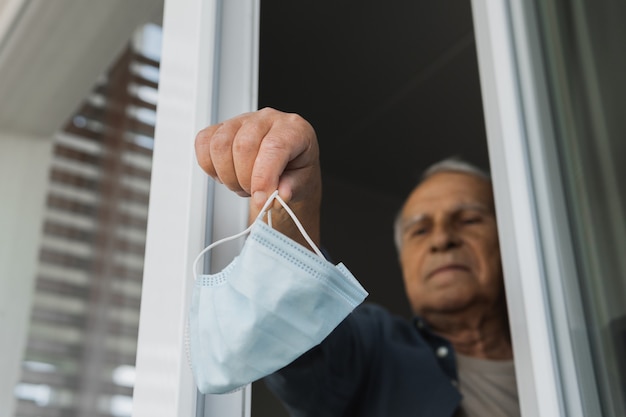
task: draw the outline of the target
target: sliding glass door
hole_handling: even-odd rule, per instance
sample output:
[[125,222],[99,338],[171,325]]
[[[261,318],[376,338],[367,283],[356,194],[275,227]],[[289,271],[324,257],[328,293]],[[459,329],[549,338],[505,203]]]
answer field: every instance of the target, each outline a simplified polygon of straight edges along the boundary
[[[472,0],[472,9],[491,168],[493,177],[520,398],[523,416],[622,416],[626,409],[626,312],[624,307],[626,296],[626,190],[624,186],[625,125],[620,112],[624,109],[626,63],[624,57],[626,6],[609,1],[596,1],[592,7],[583,2]],[[207,415],[234,416],[249,415],[250,393],[248,389],[228,396],[198,397],[184,350],[185,317],[192,280],[191,263],[205,242],[242,230],[246,221],[246,202],[208,181],[196,165],[192,142],[197,131],[206,125],[257,108],[257,94],[259,2],[251,0],[225,1],[178,0],[166,2],[159,104],[148,229],[134,407],[134,417]],[[217,269],[235,255],[237,247],[214,256],[206,267]]]

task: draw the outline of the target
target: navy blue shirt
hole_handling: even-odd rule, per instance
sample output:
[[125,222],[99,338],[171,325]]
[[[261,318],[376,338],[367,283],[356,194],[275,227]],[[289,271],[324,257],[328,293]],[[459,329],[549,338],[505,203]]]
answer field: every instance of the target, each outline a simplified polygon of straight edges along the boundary
[[461,395],[455,387],[457,376],[453,349],[449,342],[429,331],[428,327],[417,317],[411,321],[392,315],[380,306],[365,304],[356,309],[320,344],[283,369],[265,378],[268,387],[285,405],[291,416],[330,417],[348,416],[363,417],[452,417],[461,402]]

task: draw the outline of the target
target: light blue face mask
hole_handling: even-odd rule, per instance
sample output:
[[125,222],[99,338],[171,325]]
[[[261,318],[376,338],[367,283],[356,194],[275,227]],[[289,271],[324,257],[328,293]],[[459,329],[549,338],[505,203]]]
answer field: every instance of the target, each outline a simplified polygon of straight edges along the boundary
[[[203,393],[225,393],[244,386],[282,368],[320,343],[368,294],[343,264],[334,265],[328,262],[309,237],[295,215],[275,191],[270,197],[253,224],[241,233],[214,243],[201,252],[194,263],[194,274],[197,274],[197,264],[203,255],[217,245],[250,233],[241,252],[226,268],[217,274],[196,276],[189,316],[189,347],[192,370],[199,390]],[[271,228],[271,214],[268,209],[276,198],[292,218],[315,253]],[[269,225],[261,220],[267,212]]]

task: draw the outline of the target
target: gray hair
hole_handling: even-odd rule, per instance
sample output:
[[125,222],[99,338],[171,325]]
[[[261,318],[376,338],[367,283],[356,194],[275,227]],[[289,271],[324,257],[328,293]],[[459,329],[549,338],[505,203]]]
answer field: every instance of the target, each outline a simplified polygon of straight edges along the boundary
[[[430,165],[422,174],[419,181],[416,186],[417,187],[425,181],[436,174],[445,172],[460,173],[476,176],[490,183],[491,183],[491,177],[488,172],[472,164],[457,157],[450,157]],[[400,252],[402,245],[402,231],[401,227],[402,223],[402,212],[403,206],[399,211],[395,218],[394,225],[394,239],[397,251]]]

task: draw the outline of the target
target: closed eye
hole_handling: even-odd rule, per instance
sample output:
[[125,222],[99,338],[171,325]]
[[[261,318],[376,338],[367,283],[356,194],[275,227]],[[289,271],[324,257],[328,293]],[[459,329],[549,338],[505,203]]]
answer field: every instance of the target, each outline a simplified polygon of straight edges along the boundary
[[419,236],[425,234],[427,230],[426,228],[417,228],[413,230],[410,233],[411,236]]
[[428,227],[427,225],[419,224],[414,224],[406,230],[404,234],[405,238],[417,238],[426,235],[428,232]]
[[473,217],[468,217],[461,219],[461,223],[464,225],[468,225],[477,224],[482,222],[482,218],[479,216],[471,216]]

